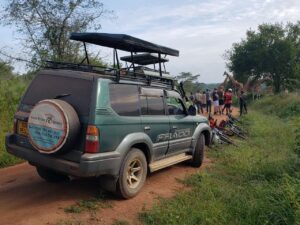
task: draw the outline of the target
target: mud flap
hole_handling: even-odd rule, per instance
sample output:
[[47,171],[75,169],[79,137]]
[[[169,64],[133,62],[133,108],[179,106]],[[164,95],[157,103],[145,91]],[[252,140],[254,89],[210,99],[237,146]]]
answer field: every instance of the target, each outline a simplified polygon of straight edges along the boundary
[[99,179],[100,187],[105,190],[111,192],[116,192],[117,190],[117,184],[118,178],[119,177],[115,176],[103,175],[105,176],[100,176]]

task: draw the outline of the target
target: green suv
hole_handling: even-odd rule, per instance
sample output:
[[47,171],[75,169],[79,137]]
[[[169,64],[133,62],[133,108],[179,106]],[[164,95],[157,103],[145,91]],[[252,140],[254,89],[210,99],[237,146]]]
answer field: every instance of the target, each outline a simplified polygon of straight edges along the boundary
[[[126,35],[98,33],[73,33],[70,39],[84,42],[86,56],[81,64],[48,62],[48,66],[34,78],[23,97],[14,118],[14,132],[6,136],[6,147],[8,152],[27,161],[36,168],[39,175],[47,181],[54,182],[66,180],[69,176],[82,177],[100,177],[100,183],[107,190],[119,193],[124,198],[130,198],[136,195],[143,186],[148,172],[153,172],[180,162],[187,161],[194,167],[201,166],[204,155],[204,145],[209,145],[211,134],[207,119],[188,112],[184,102],[185,97],[182,89],[176,90],[175,82],[169,74],[163,69],[164,63],[168,61],[163,55],[178,56],[178,51]],[[89,43],[114,48],[114,64],[113,68],[94,66],[90,65],[85,43]],[[132,55],[119,58],[117,50],[129,51]],[[123,60],[127,67],[121,68],[119,60]],[[150,64],[154,65],[154,69],[149,68]]]

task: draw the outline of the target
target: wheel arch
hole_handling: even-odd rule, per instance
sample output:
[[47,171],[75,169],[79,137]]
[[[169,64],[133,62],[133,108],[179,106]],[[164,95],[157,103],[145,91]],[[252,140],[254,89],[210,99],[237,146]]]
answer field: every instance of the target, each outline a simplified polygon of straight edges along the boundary
[[144,133],[133,133],[126,136],[117,148],[117,151],[120,153],[121,157],[121,162],[122,162],[129,151],[133,148],[137,148],[141,150],[144,153],[147,160],[147,163],[150,163],[152,160],[153,153],[152,142],[149,136]]
[[203,134],[205,138],[205,145],[209,146],[211,141],[211,129],[208,124],[204,123],[200,123],[196,128],[194,132],[193,137],[194,147],[196,143],[201,134]]
[[210,145],[211,141],[211,132],[207,130],[203,130],[202,133],[204,135],[205,141],[205,145],[208,146]]
[[151,155],[149,147],[146,143],[142,142],[141,143],[137,143],[131,146],[131,148],[136,148],[140,150],[144,153],[145,157],[146,157],[147,163],[148,164],[150,163],[152,158]]

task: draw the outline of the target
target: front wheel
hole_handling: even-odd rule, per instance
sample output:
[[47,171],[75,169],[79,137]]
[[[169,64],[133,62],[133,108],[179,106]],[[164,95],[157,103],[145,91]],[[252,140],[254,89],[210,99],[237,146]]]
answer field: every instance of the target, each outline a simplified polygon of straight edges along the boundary
[[198,140],[197,141],[193,155],[193,157],[190,162],[190,165],[193,167],[200,167],[202,165],[204,157],[204,152],[205,142],[204,135],[202,134],[200,134],[200,136]]
[[141,150],[134,148],[132,148],[128,153],[125,158],[122,164],[120,171],[118,183],[118,192],[120,196],[126,199],[131,198],[138,194],[138,193],[143,186],[145,182],[147,174],[147,162],[144,154]]

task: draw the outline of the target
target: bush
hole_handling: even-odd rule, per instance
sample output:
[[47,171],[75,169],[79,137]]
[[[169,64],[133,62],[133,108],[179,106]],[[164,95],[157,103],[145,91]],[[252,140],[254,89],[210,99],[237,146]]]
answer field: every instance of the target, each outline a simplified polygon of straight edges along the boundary
[[285,119],[293,117],[299,117],[300,115],[300,97],[297,93],[291,94],[285,95],[287,94],[282,94],[278,95],[265,97],[257,101],[253,104],[253,108],[261,111],[268,115],[273,114],[271,115],[276,115],[280,117]]
[[23,77],[12,77],[11,79],[5,80],[0,80],[0,106],[1,104],[0,111],[0,168],[15,164],[21,161],[13,156],[7,153],[5,147],[5,137],[6,133],[12,131],[13,125],[13,116],[16,110],[20,100],[29,82],[28,80],[23,79]]

